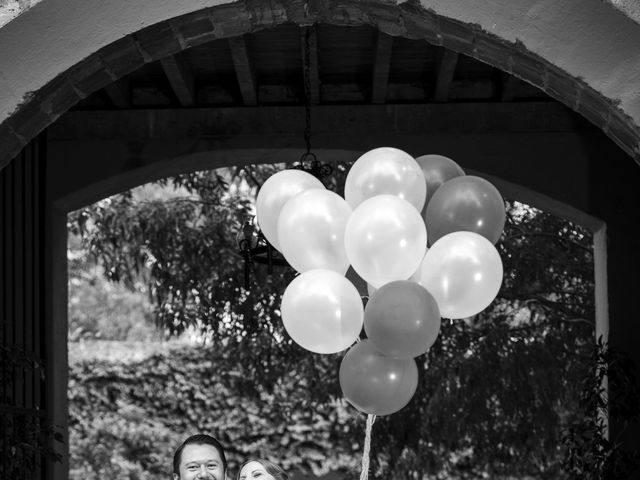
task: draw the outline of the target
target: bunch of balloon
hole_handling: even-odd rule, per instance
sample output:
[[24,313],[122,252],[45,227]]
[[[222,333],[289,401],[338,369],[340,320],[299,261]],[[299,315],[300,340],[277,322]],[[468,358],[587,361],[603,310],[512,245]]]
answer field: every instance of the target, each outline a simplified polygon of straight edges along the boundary
[[298,170],[284,170],[273,175],[264,183],[257,196],[256,213],[258,224],[267,240],[280,251],[291,266],[300,273],[287,287],[282,297],[281,314],[285,328],[292,339],[298,344],[309,351],[322,354],[338,353],[354,343],[360,334],[363,323],[363,304],[357,289],[344,276],[349,266],[344,245],[344,232],[346,223],[351,214],[351,208],[339,195],[325,188],[323,184],[309,173]]
[[[439,334],[441,318],[459,319],[475,315],[487,307],[497,295],[502,281],[502,262],[494,244],[501,235],[505,220],[504,201],[496,188],[485,179],[467,175],[453,160],[437,155],[427,155],[416,158],[401,150],[385,147],[366,152],[352,166],[345,181],[345,199],[327,189],[314,176],[299,170],[283,170],[269,178],[258,193],[256,208],[257,221],[266,238],[300,274],[287,287],[282,296],[281,313],[284,326],[293,341],[309,351],[322,354],[337,353],[349,348],[341,363],[339,378],[344,397],[357,409],[371,415],[390,415],[407,405],[417,390],[419,372],[414,359],[427,352]],[[344,276],[350,265],[368,285],[370,297],[365,309],[358,289]],[[363,326],[367,338],[359,341]]]

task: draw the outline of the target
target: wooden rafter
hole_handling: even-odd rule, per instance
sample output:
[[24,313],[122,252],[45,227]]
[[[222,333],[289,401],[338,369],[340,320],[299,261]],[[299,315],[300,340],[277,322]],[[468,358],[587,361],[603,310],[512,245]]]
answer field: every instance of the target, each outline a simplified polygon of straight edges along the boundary
[[254,67],[251,61],[244,36],[233,37],[228,40],[242,98],[245,105],[252,106],[257,105],[257,91]]
[[378,104],[386,102],[390,67],[391,55],[393,44],[393,37],[384,33],[379,31],[377,35],[375,55],[373,68],[372,91],[372,103]]
[[189,64],[180,56],[171,55],[161,60],[162,67],[170,83],[173,90],[181,105],[187,107],[195,105],[195,92],[193,72]]
[[305,63],[307,43],[307,32],[309,36],[308,39],[309,48],[308,57],[309,61],[310,103],[313,104],[318,104],[320,100],[320,86],[318,60],[318,43],[317,30],[315,26],[306,26],[301,28],[301,45],[302,61],[303,77],[305,74]]
[[449,95],[449,90],[451,85],[458,60],[459,54],[448,49],[444,49],[438,67],[435,91],[434,94],[434,101],[439,102],[447,102]]
[[124,77],[104,87],[104,89],[112,103],[117,108],[131,108],[131,93],[129,77]]

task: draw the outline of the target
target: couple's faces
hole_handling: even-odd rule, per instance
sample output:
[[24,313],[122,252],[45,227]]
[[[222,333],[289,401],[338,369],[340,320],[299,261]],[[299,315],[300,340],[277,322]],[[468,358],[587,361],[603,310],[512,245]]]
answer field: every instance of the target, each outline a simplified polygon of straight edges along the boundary
[[251,461],[244,466],[240,472],[239,476],[239,480],[252,480],[256,479],[263,480],[275,480],[273,476],[267,472],[264,466],[259,462],[255,461]]
[[211,445],[187,444],[181,454],[181,460],[179,468],[179,475],[174,474],[174,480],[225,480],[225,475],[224,466],[220,454],[216,448]]

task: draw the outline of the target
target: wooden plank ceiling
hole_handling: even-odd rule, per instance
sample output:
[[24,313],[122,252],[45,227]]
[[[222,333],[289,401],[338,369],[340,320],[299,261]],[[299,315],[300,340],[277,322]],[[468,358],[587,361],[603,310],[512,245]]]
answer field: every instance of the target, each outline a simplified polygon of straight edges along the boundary
[[341,27],[321,24],[310,27],[284,25],[242,36],[214,41],[149,64],[88,97],[78,104],[75,109],[106,109],[204,107],[214,106],[299,105],[304,103],[304,64],[308,58],[310,100],[312,104],[381,104],[471,102],[552,101],[548,96],[536,88],[477,60],[421,41],[389,36],[369,27]]

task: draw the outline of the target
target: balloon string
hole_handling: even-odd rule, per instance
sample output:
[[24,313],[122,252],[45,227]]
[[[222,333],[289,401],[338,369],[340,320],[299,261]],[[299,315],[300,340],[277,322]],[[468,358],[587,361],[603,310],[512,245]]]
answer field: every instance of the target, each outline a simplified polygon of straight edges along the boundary
[[360,480],[368,480],[369,464],[369,455],[371,443],[371,437],[372,427],[376,419],[376,415],[372,414],[368,414],[366,423],[365,438],[363,451],[361,471]]

